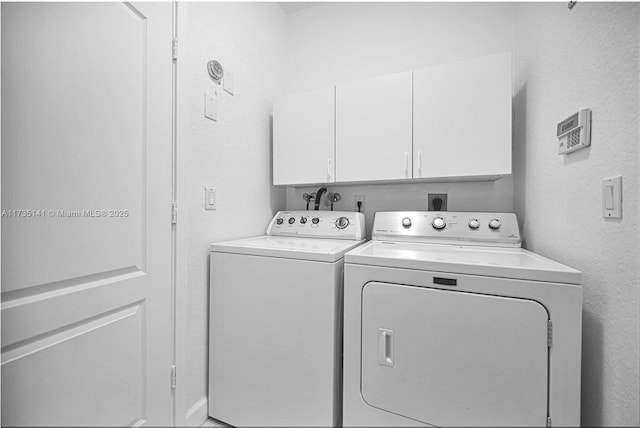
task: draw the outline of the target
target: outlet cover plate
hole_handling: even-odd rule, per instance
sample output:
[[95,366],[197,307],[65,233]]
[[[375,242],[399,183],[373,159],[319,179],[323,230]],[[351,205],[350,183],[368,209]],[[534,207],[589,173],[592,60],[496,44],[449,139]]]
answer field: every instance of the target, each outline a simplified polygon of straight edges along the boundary
[[204,97],[205,110],[204,112],[205,118],[215,121],[217,121],[217,101],[215,93],[214,95],[205,92]]
[[[428,211],[447,211],[447,198],[448,194],[444,193],[428,193]],[[433,200],[437,198],[440,198],[442,201],[442,205],[440,210],[436,210],[434,207]]]
[[226,69],[224,74],[223,81],[223,90],[231,95],[235,94],[234,93],[234,82],[233,75],[227,70]]
[[[355,195],[354,198],[354,211],[364,213],[365,211],[365,196],[363,195]],[[360,209],[358,209],[358,202],[361,202]]]

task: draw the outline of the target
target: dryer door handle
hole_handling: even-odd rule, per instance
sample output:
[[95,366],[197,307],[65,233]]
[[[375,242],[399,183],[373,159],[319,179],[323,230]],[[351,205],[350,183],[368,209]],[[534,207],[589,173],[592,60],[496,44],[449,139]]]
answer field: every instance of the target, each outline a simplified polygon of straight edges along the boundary
[[390,367],[394,367],[394,331],[389,329],[379,328],[378,333],[378,360],[379,364]]

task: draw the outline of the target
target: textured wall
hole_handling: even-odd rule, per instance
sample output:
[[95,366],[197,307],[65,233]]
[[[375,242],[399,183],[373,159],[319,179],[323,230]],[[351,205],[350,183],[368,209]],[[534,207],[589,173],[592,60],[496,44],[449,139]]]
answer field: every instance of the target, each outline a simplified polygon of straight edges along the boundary
[[[523,227],[524,237],[527,248],[583,271],[584,299],[583,334],[582,424],[592,426],[639,426],[639,307],[638,220],[639,62],[639,3],[580,3],[570,12],[564,3],[519,4],[517,18],[515,122],[515,208]],[[555,124],[585,106],[593,111],[592,147],[565,156],[558,156]],[[601,214],[601,179],[623,174],[623,220],[604,219]]]
[[[208,247],[211,242],[262,234],[276,210],[284,207],[284,189],[271,186],[271,116],[273,99],[282,92],[281,85],[286,42],[286,15],[277,3],[181,3],[179,13],[184,24],[180,29],[180,61],[186,61],[185,75],[180,77],[186,84],[187,189],[188,253],[188,315],[187,368],[180,367],[180,376],[187,375],[187,410],[207,395],[208,291]],[[206,62],[215,58],[235,76],[235,96],[218,89],[218,123],[204,118],[203,100],[205,91],[213,91],[214,85],[206,71]],[[217,211],[204,211],[204,186],[213,186],[217,191]]]
[[[514,41],[514,5],[506,3],[481,4],[465,3],[323,3],[288,16],[288,65],[285,91],[291,93],[359,80],[436,64],[452,62],[512,50]],[[330,189],[343,194],[343,200],[335,209],[354,210],[354,194],[365,194],[367,226],[370,231],[374,210],[427,209],[427,192],[448,192],[449,210],[475,209],[485,211],[513,211],[513,177],[506,177],[497,181],[481,183],[413,184],[334,186]],[[301,197],[304,192],[314,191],[318,188],[292,189],[287,190],[287,210],[304,208],[304,202]]]

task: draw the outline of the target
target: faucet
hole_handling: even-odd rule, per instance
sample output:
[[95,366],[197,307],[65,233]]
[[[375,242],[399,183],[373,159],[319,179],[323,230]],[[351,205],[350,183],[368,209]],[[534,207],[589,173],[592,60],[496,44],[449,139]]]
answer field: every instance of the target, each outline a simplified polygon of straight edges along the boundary
[[315,199],[315,194],[310,194],[305,192],[303,195],[303,198],[306,202],[306,209],[308,212],[310,201],[311,201]]
[[326,187],[322,187],[324,188],[320,188],[316,193],[315,200],[315,210],[319,210],[321,198],[324,193],[327,192],[327,188]]

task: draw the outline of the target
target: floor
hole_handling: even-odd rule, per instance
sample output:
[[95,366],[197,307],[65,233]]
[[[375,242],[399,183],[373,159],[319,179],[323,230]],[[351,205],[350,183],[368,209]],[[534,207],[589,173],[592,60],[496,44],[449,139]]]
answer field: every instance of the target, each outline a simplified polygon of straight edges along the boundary
[[207,419],[201,426],[201,428],[226,428],[226,426],[218,423],[210,419]]

